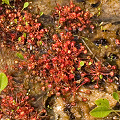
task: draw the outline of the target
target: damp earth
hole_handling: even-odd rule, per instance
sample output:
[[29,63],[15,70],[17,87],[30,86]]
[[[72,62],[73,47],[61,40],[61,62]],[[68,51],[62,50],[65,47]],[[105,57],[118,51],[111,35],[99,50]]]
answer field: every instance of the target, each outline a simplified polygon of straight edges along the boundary
[[[120,116],[114,113],[109,114],[106,118],[95,118],[90,115],[91,110],[96,107],[94,101],[100,98],[105,98],[109,100],[110,107],[119,110],[120,108],[120,104],[112,97],[112,93],[120,90],[120,7],[120,1],[118,0],[110,1],[112,0],[72,0],[74,1],[66,0],[34,0],[30,1],[24,0],[25,1],[17,0],[10,0],[10,5],[0,3],[0,71],[5,73],[8,78],[8,86],[0,93],[0,119],[3,120],[118,120]],[[25,2],[29,2],[29,6],[22,10]]]

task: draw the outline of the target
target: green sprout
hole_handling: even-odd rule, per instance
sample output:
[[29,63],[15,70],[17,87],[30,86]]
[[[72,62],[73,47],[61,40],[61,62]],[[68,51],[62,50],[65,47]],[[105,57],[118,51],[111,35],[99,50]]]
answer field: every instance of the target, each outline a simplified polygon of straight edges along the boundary
[[29,2],[25,2],[23,7],[21,11],[22,11],[29,6]]

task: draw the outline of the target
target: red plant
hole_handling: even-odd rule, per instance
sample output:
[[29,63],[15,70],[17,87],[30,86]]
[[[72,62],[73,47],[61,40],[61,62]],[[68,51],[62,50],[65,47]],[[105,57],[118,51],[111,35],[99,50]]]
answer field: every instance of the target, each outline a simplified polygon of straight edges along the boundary
[[[42,24],[38,22],[37,18],[40,16],[32,16],[32,14],[24,10],[21,13],[21,9],[9,8],[7,5],[4,11],[2,7],[0,13],[0,28],[2,43],[7,45],[6,46],[11,48],[16,51],[22,50],[24,59],[20,60],[18,57],[19,62],[15,62],[14,69],[17,70],[22,70],[26,73],[34,78],[37,76],[39,78],[38,82],[35,78],[35,83],[40,83],[41,90],[48,92],[50,96],[55,93],[57,96],[69,94],[76,95],[76,93],[82,85],[89,84],[94,81],[98,84],[95,83],[95,88],[99,88],[99,81],[103,81],[112,82],[112,78],[114,77],[116,68],[115,66],[106,66],[108,67],[103,66],[101,62],[95,62],[95,60],[90,58],[87,53],[87,50],[83,44],[75,41],[72,33],[75,31],[82,31],[86,28],[94,29],[94,27],[91,23],[90,19],[92,15],[88,12],[83,11],[80,7],[76,6],[70,1],[70,5],[62,7],[59,4],[55,9],[57,10],[53,14],[54,20],[58,22],[56,26],[61,28],[61,33],[48,34],[49,31],[45,28],[42,28]],[[5,95],[2,98],[1,102],[0,119],[4,116],[8,116],[12,119],[22,119],[27,120],[29,119],[34,120],[39,119],[38,114],[47,112],[44,110],[40,111],[40,113],[31,106],[29,102],[30,97],[26,95],[26,91],[21,82],[20,87],[15,85],[11,76],[8,76],[9,80],[9,84],[7,88],[3,91]],[[79,80],[75,78],[77,73],[79,73]],[[119,40],[116,39],[116,44],[119,45]],[[86,98],[83,98],[83,102],[87,100]],[[72,105],[76,104],[73,101]],[[34,81],[32,80],[29,82],[31,83]],[[90,94],[90,91],[87,92]]]
[[55,19],[56,23],[56,27],[64,28],[67,31],[72,31],[74,32],[78,30],[81,31],[83,31],[83,29],[91,27],[89,28],[94,29],[94,27],[91,23],[90,18],[93,16],[88,12],[90,11],[84,12],[86,11],[81,10],[81,8],[73,4],[73,2],[71,1],[69,6],[67,6],[61,7],[58,3],[56,8],[55,6],[56,11],[53,14],[53,18]]

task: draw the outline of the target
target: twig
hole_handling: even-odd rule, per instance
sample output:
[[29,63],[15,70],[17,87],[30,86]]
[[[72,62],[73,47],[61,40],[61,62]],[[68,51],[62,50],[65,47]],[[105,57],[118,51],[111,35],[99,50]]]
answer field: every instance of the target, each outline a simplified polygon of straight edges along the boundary
[[[83,38],[81,39],[82,41],[85,45],[91,54],[94,55],[90,48],[89,47],[86,43]],[[95,59],[98,61],[101,61],[96,57],[95,55]]]

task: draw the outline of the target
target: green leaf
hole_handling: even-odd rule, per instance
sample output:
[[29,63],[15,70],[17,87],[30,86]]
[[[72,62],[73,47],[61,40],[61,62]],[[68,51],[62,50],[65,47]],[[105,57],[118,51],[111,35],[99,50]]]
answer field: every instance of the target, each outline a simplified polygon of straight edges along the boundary
[[23,20],[25,20],[25,17],[23,17]]
[[42,12],[40,12],[40,16],[41,16],[45,13]]
[[17,57],[18,57],[23,60],[24,58],[22,54],[18,53],[16,53]]
[[18,41],[21,41],[21,37],[20,38],[19,36]]
[[38,42],[41,44],[39,45],[42,45],[42,41]]
[[26,39],[26,33],[23,33],[23,35]]
[[4,4],[4,3],[8,5],[10,4],[9,1],[10,0],[2,0],[2,4]]
[[29,2],[25,2],[22,10],[28,7],[29,6]]
[[91,65],[92,63],[93,62],[89,62],[88,65]]
[[28,23],[28,22],[25,23],[27,27]]
[[82,68],[80,67],[78,68],[76,69],[79,70]]
[[91,116],[98,117],[98,118],[105,117],[111,113],[113,111],[108,108],[104,106],[100,106],[95,108],[90,112],[90,114]]
[[115,100],[119,101],[119,97],[118,93],[114,92],[113,91],[113,95],[112,95]]
[[99,78],[102,79],[103,79],[103,75],[100,75]]
[[106,48],[108,48],[107,44],[105,47]]
[[84,66],[84,61],[81,61],[80,64],[81,67]]
[[17,25],[17,19],[14,19],[14,21]]
[[6,87],[8,83],[8,79],[6,75],[4,73],[0,73],[0,92]]
[[104,106],[109,108],[110,106],[109,105],[109,101],[107,99],[101,98],[97,100],[96,99],[95,104],[98,106]]

